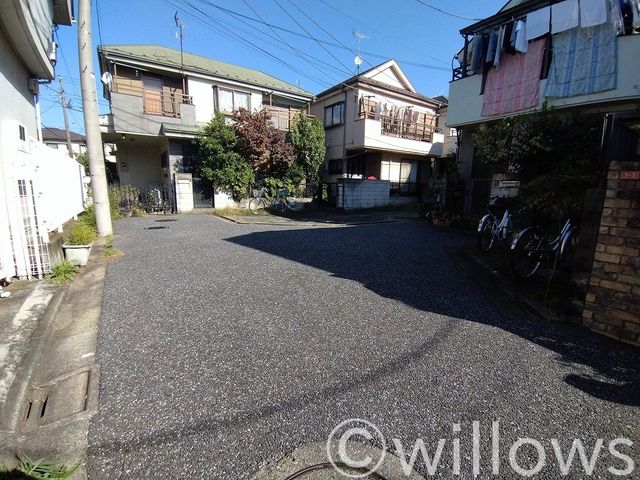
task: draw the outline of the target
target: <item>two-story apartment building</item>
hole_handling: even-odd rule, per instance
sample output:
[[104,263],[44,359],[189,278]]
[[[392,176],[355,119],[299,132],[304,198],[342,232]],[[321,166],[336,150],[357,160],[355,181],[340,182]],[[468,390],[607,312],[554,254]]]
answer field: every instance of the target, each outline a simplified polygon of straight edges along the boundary
[[117,143],[117,167],[120,183],[134,185],[171,184],[173,173],[188,169],[189,158],[192,153],[199,126],[210,121],[216,112],[231,116],[234,111],[242,108],[254,111],[264,108],[269,109],[275,126],[287,130],[292,118],[300,109],[306,109],[313,98],[312,94],[296,86],[259,71],[188,53],[156,45],[118,45],[98,47],[104,94],[110,103],[110,113],[101,118],[103,141]]
[[325,180],[331,183],[340,178],[385,180],[390,182],[390,195],[419,195],[420,185],[428,181],[427,173],[431,167],[431,159],[442,156],[444,137],[437,125],[438,110],[442,103],[418,93],[395,61],[390,60],[319,93],[311,108],[311,113],[324,121],[327,152],[326,153]]
[[499,187],[499,181],[476,160],[472,136],[474,130],[479,126],[507,116],[520,114],[542,108],[543,104],[559,109],[570,109],[596,113],[615,113],[618,117],[637,116],[640,94],[640,8],[638,0],[510,0],[498,13],[460,30],[465,44],[456,56],[460,65],[454,69],[450,87],[447,123],[459,132],[458,160],[467,183],[466,212],[480,213],[489,201],[490,192]]

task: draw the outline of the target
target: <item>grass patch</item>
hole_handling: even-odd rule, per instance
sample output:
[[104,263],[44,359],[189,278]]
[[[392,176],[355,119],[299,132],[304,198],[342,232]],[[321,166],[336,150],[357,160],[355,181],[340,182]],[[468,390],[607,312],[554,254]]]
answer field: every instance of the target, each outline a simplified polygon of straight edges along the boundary
[[0,465],[0,479],[18,479],[33,480],[56,479],[62,480],[70,478],[79,467],[79,463],[73,466],[62,465],[47,462],[42,459],[34,460],[25,455],[19,459],[19,464],[17,468],[10,470]]
[[255,213],[248,209],[234,208],[222,208],[220,209],[213,209],[213,214],[219,216],[243,216],[264,215],[270,215],[266,210],[262,210]]
[[59,264],[52,268],[52,270],[48,277],[50,281],[57,285],[62,285],[70,282],[74,279],[78,269],[78,267],[70,262],[65,260]]
[[113,240],[112,236],[108,236],[106,240],[104,245],[103,256],[107,258],[113,258],[117,257],[121,255],[121,252],[117,249],[115,248],[113,244]]

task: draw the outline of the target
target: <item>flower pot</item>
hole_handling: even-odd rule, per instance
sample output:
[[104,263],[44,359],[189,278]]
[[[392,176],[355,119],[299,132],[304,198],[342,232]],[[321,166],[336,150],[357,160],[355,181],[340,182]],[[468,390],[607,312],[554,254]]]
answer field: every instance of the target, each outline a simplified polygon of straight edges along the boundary
[[69,245],[63,244],[62,246],[64,251],[66,260],[75,265],[81,266],[85,266],[88,261],[92,245],[93,244],[85,245]]

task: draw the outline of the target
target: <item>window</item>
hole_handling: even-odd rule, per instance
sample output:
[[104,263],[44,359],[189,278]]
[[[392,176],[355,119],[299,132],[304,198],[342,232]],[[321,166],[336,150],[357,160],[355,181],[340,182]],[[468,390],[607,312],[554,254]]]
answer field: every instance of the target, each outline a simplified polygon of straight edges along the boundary
[[26,140],[26,131],[24,126],[23,125],[19,125],[18,127],[19,133],[19,140],[23,142],[27,141]]
[[345,104],[344,102],[340,102],[324,108],[324,124],[325,128],[343,124],[344,122]]
[[225,113],[232,113],[237,110],[242,108],[243,109],[250,110],[250,102],[251,96],[249,93],[218,88],[218,111]]
[[144,112],[150,114],[163,114],[163,82],[161,78],[147,76],[143,76],[142,82],[143,84]]
[[327,173],[332,174],[341,174],[343,171],[343,160],[341,159],[338,159],[334,160],[329,160],[328,168],[329,172]]

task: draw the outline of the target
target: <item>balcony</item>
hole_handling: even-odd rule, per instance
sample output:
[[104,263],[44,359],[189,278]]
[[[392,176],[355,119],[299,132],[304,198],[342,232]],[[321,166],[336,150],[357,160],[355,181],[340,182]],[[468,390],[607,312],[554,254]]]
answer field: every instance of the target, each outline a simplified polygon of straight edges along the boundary
[[[602,92],[563,98],[544,98],[546,79],[540,80],[538,109],[546,101],[549,106],[556,108],[575,108],[606,111],[625,110],[635,110],[640,96],[640,87],[638,81],[640,77],[640,63],[628,60],[637,57],[637,53],[640,46],[640,35],[617,36],[618,47],[617,62],[617,84],[615,89]],[[506,115],[489,116],[482,116],[483,97],[481,93],[483,80],[481,74],[470,75],[463,73],[462,67],[454,70],[454,81],[450,82],[449,103],[447,117],[447,125],[454,127],[478,124],[500,118]]]
[[432,143],[434,133],[441,133],[441,129],[435,127],[436,115],[415,111],[413,111],[409,108],[399,115],[385,115],[380,113],[376,113],[377,107],[376,102],[368,98],[362,98],[358,119],[377,120],[380,124],[380,134],[384,136],[388,136],[417,141]]
[[[294,119],[299,112],[305,112],[302,110],[289,107],[264,106],[264,109],[269,113],[272,124],[275,127],[279,130],[286,131],[290,131]],[[306,118],[314,118],[314,117],[305,113]]]
[[130,95],[143,98],[143,113],[150,115],[159,115],[179,118],[181,115],[181,104],[193,105],[193,99],[191,95],[186,95],[179,92],[174,92],[163,90],[145,88],[140,86],[131,84],[129,81],[116,78],[112,85],[112,93]]

